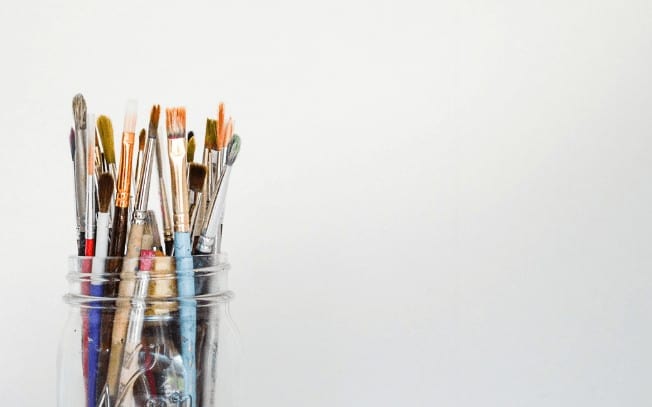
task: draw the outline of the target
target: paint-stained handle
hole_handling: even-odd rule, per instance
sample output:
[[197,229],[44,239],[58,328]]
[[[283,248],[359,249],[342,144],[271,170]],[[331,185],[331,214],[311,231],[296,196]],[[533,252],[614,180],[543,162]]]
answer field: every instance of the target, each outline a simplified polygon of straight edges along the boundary
[[123,357],[124,345],[126,338],[131,305],[131,299],[134,293],[135,281],[135,272],[138,265],[138,257],[140,253],[145,224],[141,223],[134,223],[131,227],[127,244],[127,252],[126,257],[123,261],[118,291],[118,297],[116,300],[116,311],[112,328],[111,347],[107,379],[107,383],[109,390],[109,394],[113,397],[117,396],[118,390],[119,378]]

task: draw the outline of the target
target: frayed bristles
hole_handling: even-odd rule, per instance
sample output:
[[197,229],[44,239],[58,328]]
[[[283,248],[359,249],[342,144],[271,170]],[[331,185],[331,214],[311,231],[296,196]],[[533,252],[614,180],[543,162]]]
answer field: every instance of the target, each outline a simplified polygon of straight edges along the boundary
[[126,111],[124,121],[123,131],[126,133],[135,133],[137,116],[137,105],[136,101],[132,99],[127,102]]
[[97,126],[102,146],[105,156],[106,162],[110,164],[116,164],[113,129],[111,120],[106,116],[102,115],[97,118]]
[[192,139],[191,137],[187,144],[187,162],[191,163],[194,161],[194,157],[196,148],[196,142],[194,136]]
[[142,128],[139,135],[139,142],[138,147],[139,151],[143,151],[145,147],[146,137],[146,132],[144,128]]
[[155,138],[157,137],[158,127],[160,115],[160,105],[154,105],[152,108],[150,115],[149,130],[149,137],[151,138]]
[[216,120],[208,118],[206,122],[205,145],[205,149],[213,150],[217,150],[217,124]]
[[109,211],[110,204],[114,189],[114,182],[113,178],[111,174],[106,172],[99,175],[98,182],[98,200],[99,212],[106,213]]
[[185,133],[186,113],[185,108],[181,107],[176,108],[166,108],[166,129],[168,137],[172,139],[177,138],[185,138]]
[[189,189],[195,192],[198,192],[202,190],[207,172],[207,167],[201,164],[195,163],[190,163],[189,168]]
[[231,166],[235,161],[238,155],[241,143],[240,137],[236,134],[234,134],[232,139],[228,146],[227,151],[226,161],[226,165]]
[[86,129],[86,112],[87,108],[85,100],[82,94],[76,94],[73,99],[73,112],[75,124],[76,129]]

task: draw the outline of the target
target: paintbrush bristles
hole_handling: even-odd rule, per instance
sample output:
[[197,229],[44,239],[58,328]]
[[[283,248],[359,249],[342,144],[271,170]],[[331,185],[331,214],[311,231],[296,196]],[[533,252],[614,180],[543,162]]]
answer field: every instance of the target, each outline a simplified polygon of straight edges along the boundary
[[98,179],[98,200],[99,212],[105,213],[109,213],[109,210],[114,189],[114,183],[113,176],[109,173],[101,173]]
[[160,105],[154,105],[152,108],[150,115],[149,128],[149,137],[154,138],[158,137],[157,136],[158,127],[160,115]]
[[194,137],[190,139],[189,140],[187,146],[187,160],[190,164],[194,161],[194,157],[196,148],[196,143]]
[[180,138],[185,138],[186,110],[182,107],[177,108],[166,108],[166,128],[167,134],[169,139]]
[[207,167],[201,164],[197,163],[189,163],[189,189],[195,192],[200,192],[203,188],[204,183],[207,172]]
[[233,131],[234,123],[231,117],[229,117],[229,118],[226,125],[225,134],[225,145],[229,144],[233,136]]
[[232,139],[229,145],[227,150],[226,165],[231,166],[235,161],[239,152],[240,147],[241,143],[240,137],[236,134],[234,134]]
[[73,112],[76,129],[86,129],[86,112],[87,108],[85,100],[82,94],[76,94],[73,99]]
[[116,164],[116,161],[114,145],[114,137],[112,124],[111,119],[104,115],[100,115],[97,120],[97,126],[105,157],[107,163],[112,164]]
[[217,150],[217,124],[216,120],[208,118],[206,122],[205,143],[205,149],[213,150]]
[[137,114],[137,104],[135,100],[129,100],[127,103],[125,116],[124,121],[123,131],[126,133],[135,133]]
[[146,132],[144,128],[142,128],[139,135],[139,143],[138,148],[141,153],[143,151],[145,147],[146,137]]

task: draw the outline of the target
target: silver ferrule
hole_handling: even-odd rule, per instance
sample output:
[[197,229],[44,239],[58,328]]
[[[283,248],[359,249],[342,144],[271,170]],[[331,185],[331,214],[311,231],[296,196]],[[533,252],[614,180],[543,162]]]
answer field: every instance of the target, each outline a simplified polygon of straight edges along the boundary
[[154,150],[156,139],[151,138],[147,138],[145,149],[142,160],[141,169],[141,174],[138,178],[138,182],[135,207],[138,210],[146,212],[149,198],[149,190],[152,168]]
[[218,186],[218,183],[225,169],[224,159],[226,150],[226,147],[221,150],[217,151],[214,163],[214,172],[212,181],[213,183],[213,189],[216,190]]
[[136,209],[133,213],[133,223],[136,224],[146,224],[148,219],[148,213],[147,209],[143,210]]
[[79,232],[85,232],[86,200],[87,173],[86,168],[86,150],[85,146],[86,142],[86,129],[82,129],[76,128],[75,135],[75,158],[74,162],[75,166],[75,178],[76,182],[75,186],[76,196],[76,202],[78,229]]
[[206,236],[202,234],[199,238],[198,241],[197,245],[197,249],[200,253],[207,254],[212,254],[215,242],[215,238],[213,238]]

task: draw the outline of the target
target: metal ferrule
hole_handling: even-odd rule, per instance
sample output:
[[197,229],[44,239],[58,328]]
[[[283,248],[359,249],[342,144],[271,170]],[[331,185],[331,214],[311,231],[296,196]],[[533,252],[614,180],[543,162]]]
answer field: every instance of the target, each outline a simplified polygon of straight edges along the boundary
[[171,180],[173,207],[173,223],[175,232],[190,232],[189,228],[190,222],[188,210],[188,187],[186,175],[187,171],[186,140],[182,137],[177,138],[172,138],[168,139],[168,150],[171,172]]
[[86,129],[75,128],[75,157],[74,161],[75,167],[75,178],[76,182],[75,186],[76,198],[77,219],[78,231],[81,232],[85,232],[86,199],[87,172],[86,169],[86,150],[85,146],[86,142]]
[[197,245],[197,249],[200,253],[209,254],[213,253],[213,249],[215,244],[215,238],[213,238],[206,236],[202,234],[199,238],[198,241]]
[[136,196],[135,207],[137,211],[146,211],[149,198],[149,188],[152,169],[153,157],[156,139],[151,138],[147,138],[141,166],[141,174],[138,178],[138,182]]
[[193,193],[195,202],[190,209],[190,228],[191,234],[196,233],[196,226],[198,223],[199,211],[203,203],[203,193],[201,192]]
[[116,191],[115,206],[125,208],[129,207],[132,164],[134,141],[135,134],[123,132],[121,150],[120,161],[121,165],[118,174],[118,178],[116,182]]
[[133,213],[133,223],[136,224],[143,224],[147,223],[148,217],[148,213],[147,209],[143,210],[136,209]]

